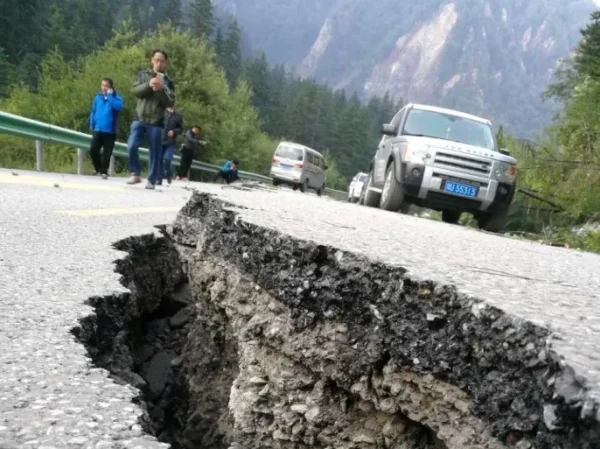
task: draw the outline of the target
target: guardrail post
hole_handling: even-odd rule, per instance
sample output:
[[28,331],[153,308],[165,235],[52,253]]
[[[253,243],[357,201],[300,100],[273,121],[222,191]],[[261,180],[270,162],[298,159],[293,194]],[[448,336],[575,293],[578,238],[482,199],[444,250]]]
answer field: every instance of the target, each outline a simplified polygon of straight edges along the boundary
[[110,161],[109,164],[108,175],[112,177],[114,174],[115,159],[114,155],[111,155]]
[[77,148],[77,173],[78,175],[82,175],[83,171],[83,151],[79,148]]
[[35,140],[36,152],[36,161],[37,171],[42,172],[43,170],[43,142],[39,140]]

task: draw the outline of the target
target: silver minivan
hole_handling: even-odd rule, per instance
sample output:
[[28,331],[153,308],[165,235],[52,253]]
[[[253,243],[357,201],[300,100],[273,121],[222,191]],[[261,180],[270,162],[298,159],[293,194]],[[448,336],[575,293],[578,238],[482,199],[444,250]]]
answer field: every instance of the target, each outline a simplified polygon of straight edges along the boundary
[[326,186],[326,180],[325,171],[327,168],[324,158],[320,153],[310,148],[300,144],[291,142],[280,142],[273,157],[270,175],[275,186],[282,185],[289,185],[295,190],[300,189],[303,193],[310,189],[316,190],[318,196],[322,194]]

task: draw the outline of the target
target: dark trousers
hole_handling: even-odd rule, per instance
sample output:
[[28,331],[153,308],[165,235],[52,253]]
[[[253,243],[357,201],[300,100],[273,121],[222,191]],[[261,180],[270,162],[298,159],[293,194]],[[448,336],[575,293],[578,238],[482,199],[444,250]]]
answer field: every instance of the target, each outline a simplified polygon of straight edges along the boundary
[[228,184],[235,181],[239,179],[238,173],[237,170],[231,170],[228,172],[224,172],[223,170],[219,170],[216,175],[213,182],[217,182],[221,177]]
[[132,175],[136,176],[140,176],[141,172],[141,163],[139,155],[139,147],[141,146],[144,136],[147,135],[150,143],[149,172],[148,181],[154,185],[157,181],[158,175],[162,170],[162,155],[163,149],[162,145],[163,135],[163,131],[162,127],[152,125],[139,121],[134,121],[131,126],[130,135],[128,141],[129,169]]
[[[90,154],[94,168],[95,173],[108,174],[108,168],[109,170],[110,160],[114,149],[116,138],[116,134],[99,132],[94,131],[92,135],[92,139],[90,147]],[[99,151],[103,148],[103,152]]]
[[157,184],[161,184],[164,177],[166,177],[169,183],[172,176],[172,162],[174,155],[174,146],[171,145],[167,146],[163,146],[163,170],[159,174],[157,180]]
[[179,178],[187,178],[193,160],[194,154],[194,150],[186,147],[181,148],[181,158],[178,173]]

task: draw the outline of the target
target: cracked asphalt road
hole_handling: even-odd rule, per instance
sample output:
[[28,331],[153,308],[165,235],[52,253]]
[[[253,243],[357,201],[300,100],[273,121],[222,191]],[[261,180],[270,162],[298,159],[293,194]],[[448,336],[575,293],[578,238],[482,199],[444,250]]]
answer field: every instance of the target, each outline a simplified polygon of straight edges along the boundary
[[[0,170],[0,419],[0,447],[145,447],[166,447],[149,436],[142,435],[136,419],[142,412],[129,400],[136,395],[132,387],[115,384],[104,371],[92,367],[83,347],[68,332],[84,316],[93,311],[82,302],[89,297],[123,291],[113,270],[113,260],[122,256],[110,244],[124,237],[155,231],[152,226],[171,222],[192,193],[179,185],[148,192],[141,186],[125,186],[122,179],[102,180],[90,177],[22,172],[14,177],[11,170]],[[237,206],[242,219],[298,237],[333,246],[406,268],[415,277],[455,285],[461,291],[479,298],[515,316],[555,329],[554,347],[578,373],[588,379],[591,395],[600,401],[600,275],[600,256],[500,237],[459,227],[288,191],[250,190],[196,183],[197,189],[210,192]]]
[[69,334],[79,318],[91,313],[92,309],[82,303],[86,298],[122,290],[112,262],[123,255],[110,247],[112,242],[131,235],[154,232],[153,225],[169,223],[175,218],[176,212],[188,199],[190,192],[179,187],[163,188],[161,192],[125,186],[123,178],[106,181],[89,177],[19,172],[19,176],[13,176],[12,171],[0,169],[0,302],[0,448],[76,447],[97,448],[139,447],[150,448],[167,447],[142,434],[136,418],[142,413],[130,400],[136,395],[131,387],[119,385],[109,379],[106,372],[91,366],[84,347]]
[[258,225],[282,231],[294,237],[328,245],[407,269],[412,278],[456,286],[459,291],[484,301],[516,317],[553,329],[552,346],[576,372],[587,380],[588,396],[600,404],[600,264],[600,255],[543,245],[538,243],[513,239],[462,227],[321,198],[288,192],[247,192],[229,187],[218,192],[220,198],[240,207],[238,211],[240,218]]

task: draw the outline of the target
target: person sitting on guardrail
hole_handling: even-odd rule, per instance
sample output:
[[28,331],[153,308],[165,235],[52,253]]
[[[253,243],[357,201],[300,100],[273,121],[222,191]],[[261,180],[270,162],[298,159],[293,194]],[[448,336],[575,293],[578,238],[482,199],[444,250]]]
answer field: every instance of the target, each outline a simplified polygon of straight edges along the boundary
[[92,139],[90,145],[90,154],[94,169],[94,176],[101,175],[103,179],[107,179],[110,161],[115,146],[119,112],[123,109],[124,101],[114,88],[113,80],[109,78],[102,78],[101,83],[101,90],[95,96],[92,104],[89,121],[90,129],[92,132]]
[[166,109],[164,119],[165,123],[163,135],[163,148],[162,146],[163,169],[159,172],[156,184],[161,186],[163,177],[166,177],[168,185],[170,185],[172,181],[172,161],[174,156],[177,137],[183,132],[183,122],[182,115],[175,109],[175,105],[172,107]]
[[197,150],[199,150],[202,146],[206,144],[206,141],[200,139],[202,130],[201,127],[196,125],[191,128],[185,135],[181,148],[181,159],[176,180],[182,180],[187,181],[190,168]]
[[173,80],[164,73],[167,66],[168,56],[164,50],[157,49],[152,51],[151,68],[143,69],[138,72],[133,84],[133,93],[137,98],[136,117],[132,124],[128,144],[129,168],[132,176],[126,183],[131,184],[141,183],[141,166],[139,151],[143,139],[146,135],[150,143],[149,172],[146,189],[154,189],[159,175],[162,170],[162,159],[164,116],[166,108],[174,106],[175,100],[175,86]]
[[239,163],[236,159],[232,161],[227,161],[221,169],[217,173],[214,179],[214,182],[217,182],[220,178],[224,180],[228,185],[233,182],[239,180],[238,169]]

